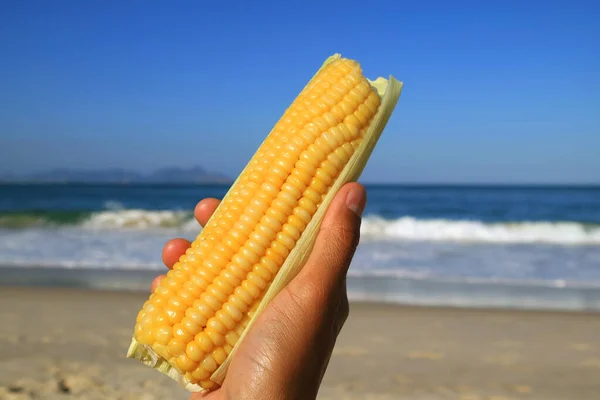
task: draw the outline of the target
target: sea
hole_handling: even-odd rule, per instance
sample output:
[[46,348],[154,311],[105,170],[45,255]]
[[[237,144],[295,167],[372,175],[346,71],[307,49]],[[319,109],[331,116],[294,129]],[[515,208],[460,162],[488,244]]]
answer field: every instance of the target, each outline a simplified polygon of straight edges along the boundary
[[[348,291],[351,300],[385,302],[410,305],[579,311],[600,311],[600,186],[388,185],[367,185],[368,201],[361,229],[361,241],[349,270]],[[161,248],[170,238],[181,237],[193,240],[202,229],[191,214],[196,202],[205,197],[223,198],[229,185],[75,184],[0,184],[0,285],[64,286],[97,289],[147,291],[152,277],[165,271],[161,261]]]

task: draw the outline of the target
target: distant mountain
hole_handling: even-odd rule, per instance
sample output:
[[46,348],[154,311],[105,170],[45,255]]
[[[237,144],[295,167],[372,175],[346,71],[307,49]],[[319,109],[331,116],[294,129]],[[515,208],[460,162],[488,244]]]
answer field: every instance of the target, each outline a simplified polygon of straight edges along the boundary
[[75,169],[59,168],[32,174],[21,178],[20,180],[32,182],[84,182],[89,183],[112,182],[127,182],[138,181],[144,177],[136,171],[126,169],[116,168],[93,170],[79,170]]
[[16,178],[14,174],[0,172],[0,182],[7,182],[14,181]]
[[231,182],[232,180],[224,174],[208,171],[198,165],[190,168],[182,168],[172,167],[159,169],[155,171],[146,178],[147,181],[154,182],[185,183],[210,183]]
[[209,171],[199,166],[188,168],[169,167],[158,169],[148,174],[144,174],[137,171],[120,168],[86,170],[61,168],[45,171],[23,176],[5,175],[0,175],[0,182],[48,183],[229,183],[233,180],[222,173]]

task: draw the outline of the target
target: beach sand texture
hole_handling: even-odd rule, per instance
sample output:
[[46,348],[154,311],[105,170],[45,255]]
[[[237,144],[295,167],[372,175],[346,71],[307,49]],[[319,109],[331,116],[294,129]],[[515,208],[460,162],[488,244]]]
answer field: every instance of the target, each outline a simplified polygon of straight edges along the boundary
[[[369,399],[376,400],[399,399],[422,400],[452,399],[463,400],[600,400],[600,314],[525,312],[401,307],[392,305],[355,303],[351,307],[351,315],[338,341],[320,392],[319,399]],[[107,292],[66,289],[0,287],[0,399],[186,399],[189,395],[174,382],[138,362],[124,357],[130,339],[136,314],[147,295],[142,293]]]

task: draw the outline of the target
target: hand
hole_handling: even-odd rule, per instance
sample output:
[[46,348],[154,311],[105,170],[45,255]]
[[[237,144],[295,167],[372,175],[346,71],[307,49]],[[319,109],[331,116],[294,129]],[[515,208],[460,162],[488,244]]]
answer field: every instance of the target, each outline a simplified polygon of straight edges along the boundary
[[[207,399],[259,399],[264,400],[279,399],[315,399],[338,335],[348,316],[349,310],[346,288],[346,274],[359,240],[361,215],[366,202],[366,192],[363,186],[357,183],[350,183],[342,187],[332,202],[324,218],[313,250],[307,262],[301,271],[270,303],[259,316],[237,351],[230,365],[222,387],[210,393],[192,394],[190,400]],[[164,246],[162,257],[165,264],[170,269],[191,244],[186,239],[173,239]],[[195,210],[196,218],[203,227],[218,205],[218,200],[209,198],[199,202]],[[152,291],[156,288],[162,276],[158,276],[152,283]]]

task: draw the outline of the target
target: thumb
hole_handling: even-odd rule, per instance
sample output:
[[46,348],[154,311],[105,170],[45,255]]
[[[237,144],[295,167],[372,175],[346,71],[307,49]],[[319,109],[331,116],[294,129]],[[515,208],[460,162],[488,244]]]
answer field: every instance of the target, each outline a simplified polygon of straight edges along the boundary
[[[346,273],[359,240],[361,215],[366,202],[366,192],[363,186],[357,183],[350,183],[343,186],[332,201],[323,220],[309,259],[301,271],[269,304],[257,319],[244,340],[231,364],[228,374],[237,378],[223,382],[225,393],[232,398],[260,398],[264,399],[285,398],[283,394],[300,390],[308,399],[316,394],[335,343],[341,325],[347,316],[347,300],[345,288]],[[252,397],[253,393],[261,396]]]
[[324,296],[329,294],[345,280],[346,274],[359,241],[360,234],[361,216],[366,203],[366,192],[363,186],[357,183],[349,183],[342,187],[332,202],[323,220],[310,257],[298,275],[289,285],[290,290],[311,290],[317,292],[312,295],[320,298],[314,298],[321,303],[325,302]]

